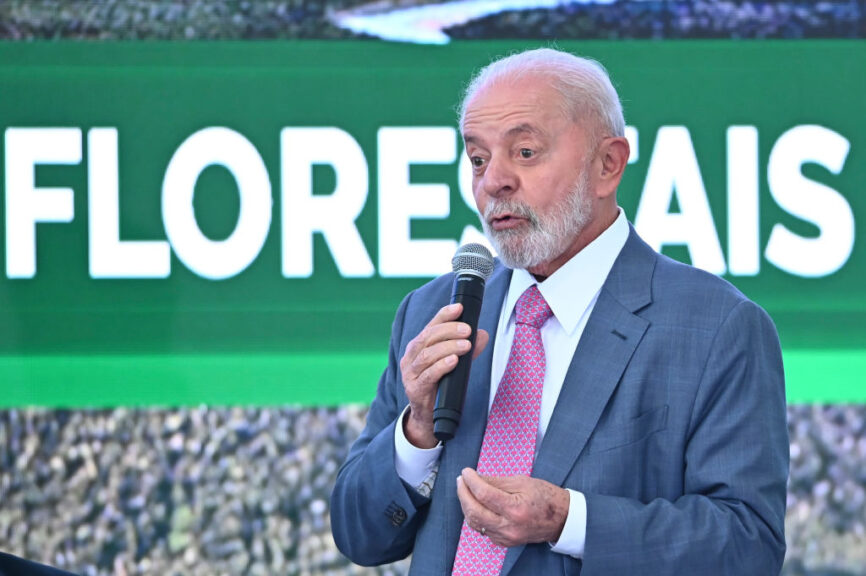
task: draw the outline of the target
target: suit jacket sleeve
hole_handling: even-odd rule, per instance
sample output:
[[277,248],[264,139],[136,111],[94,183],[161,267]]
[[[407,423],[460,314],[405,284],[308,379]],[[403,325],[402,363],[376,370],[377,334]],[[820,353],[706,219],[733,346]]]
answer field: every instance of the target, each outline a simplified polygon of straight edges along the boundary
[[0,576],[19,576],[23,575],[32,576],[75,576],[73,573],[65,571],[46,565],[24,559],[4,552],[0,552]]
[[684,458],[683,496],[673,500],[657,499],[646,502],[614,495],[587,494],[587,537],[582,569],[582,576],[643,574],[707,574],[770,575],[779,573],[785,552],[784,523],[788,453],[784,382],[780,349],[774,325],[764,311],[749,301],[742,301],[732,309],[714,336],[692,408]]
[[409,294],[399,308],[392,329],[388,365],[379,381],[377,393],[368,413],[365,429],[352,447],[345,463],[339,472],[331,498],[331,520],[334,539],[340,551],[358,565],[376,565],[395,561],[407,557],[412,551],[416,531],[423,520],[429,499],[422,496],[402,481],[397,474],[395,466],[394,426],[406,403],[399,367],[406,311],[413,294]]

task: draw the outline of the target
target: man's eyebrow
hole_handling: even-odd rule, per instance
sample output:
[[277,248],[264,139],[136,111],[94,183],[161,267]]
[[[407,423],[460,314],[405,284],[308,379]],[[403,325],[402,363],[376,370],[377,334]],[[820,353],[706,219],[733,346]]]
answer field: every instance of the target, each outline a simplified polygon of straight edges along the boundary
[[[504,135],[509,138],[525,134],[537,136],[543,136],[546,134],[537,127],[528,123],[522,123],[507,129]],[[464,144],[479,144],[479,139],[471,133],[469,134],[464,134]]]

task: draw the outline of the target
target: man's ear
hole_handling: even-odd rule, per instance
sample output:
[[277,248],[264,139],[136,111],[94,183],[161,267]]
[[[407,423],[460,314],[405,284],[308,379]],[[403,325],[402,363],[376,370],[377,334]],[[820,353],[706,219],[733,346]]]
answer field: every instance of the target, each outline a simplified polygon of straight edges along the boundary
[[597,196],[604,198],[614,194],[620,182],[630,154],[630,147],[627,139],[623,137],[610,137],[602,140],[599,146],[597,156],[601,163],[601,170],[598,176]]

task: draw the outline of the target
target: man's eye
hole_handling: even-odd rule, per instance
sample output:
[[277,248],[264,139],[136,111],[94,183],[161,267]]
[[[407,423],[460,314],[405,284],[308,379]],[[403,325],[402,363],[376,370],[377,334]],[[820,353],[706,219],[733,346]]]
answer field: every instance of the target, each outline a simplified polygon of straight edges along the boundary
[[484,162],[483,158],[475,156],[471,157],[470,161],[474,167],[479,167],[483,166]]
[[519,153],[522,158],[527,159],[528,159],[534,156],[534,151],[530,149],[526,148],[521,148]]

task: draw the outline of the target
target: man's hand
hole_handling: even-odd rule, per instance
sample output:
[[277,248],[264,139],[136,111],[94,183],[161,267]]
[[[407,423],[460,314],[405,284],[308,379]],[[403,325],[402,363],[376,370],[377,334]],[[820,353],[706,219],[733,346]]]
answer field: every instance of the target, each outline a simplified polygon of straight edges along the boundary
[[482,477],[473,469],[467,467],[457,479],[457,492],[463,512],[469,527],[488,536],[495,544],[506,547],[535,542],[555,542],[559,539],[568,514],[570,498],[568,491],[546,481],[526,476],[494,477]]
[[[410,408],[409,413],[403,424],[406,437],[413,445],[422,448],[433,448],[438,442],[433,433],[433,412],[438,384],[441,378],[456,367],[458,357],[468,352],[471,347],[470,341],[471,329],[468,324],[456,321],[462,312],[462,304],[452,304],[442,308],[421,332],[410,342],[400,363],[404,388],[409,400]],[[482,329],[477,331],[474,356],[480,354],[486,346],[489,339],[488,333]]]

